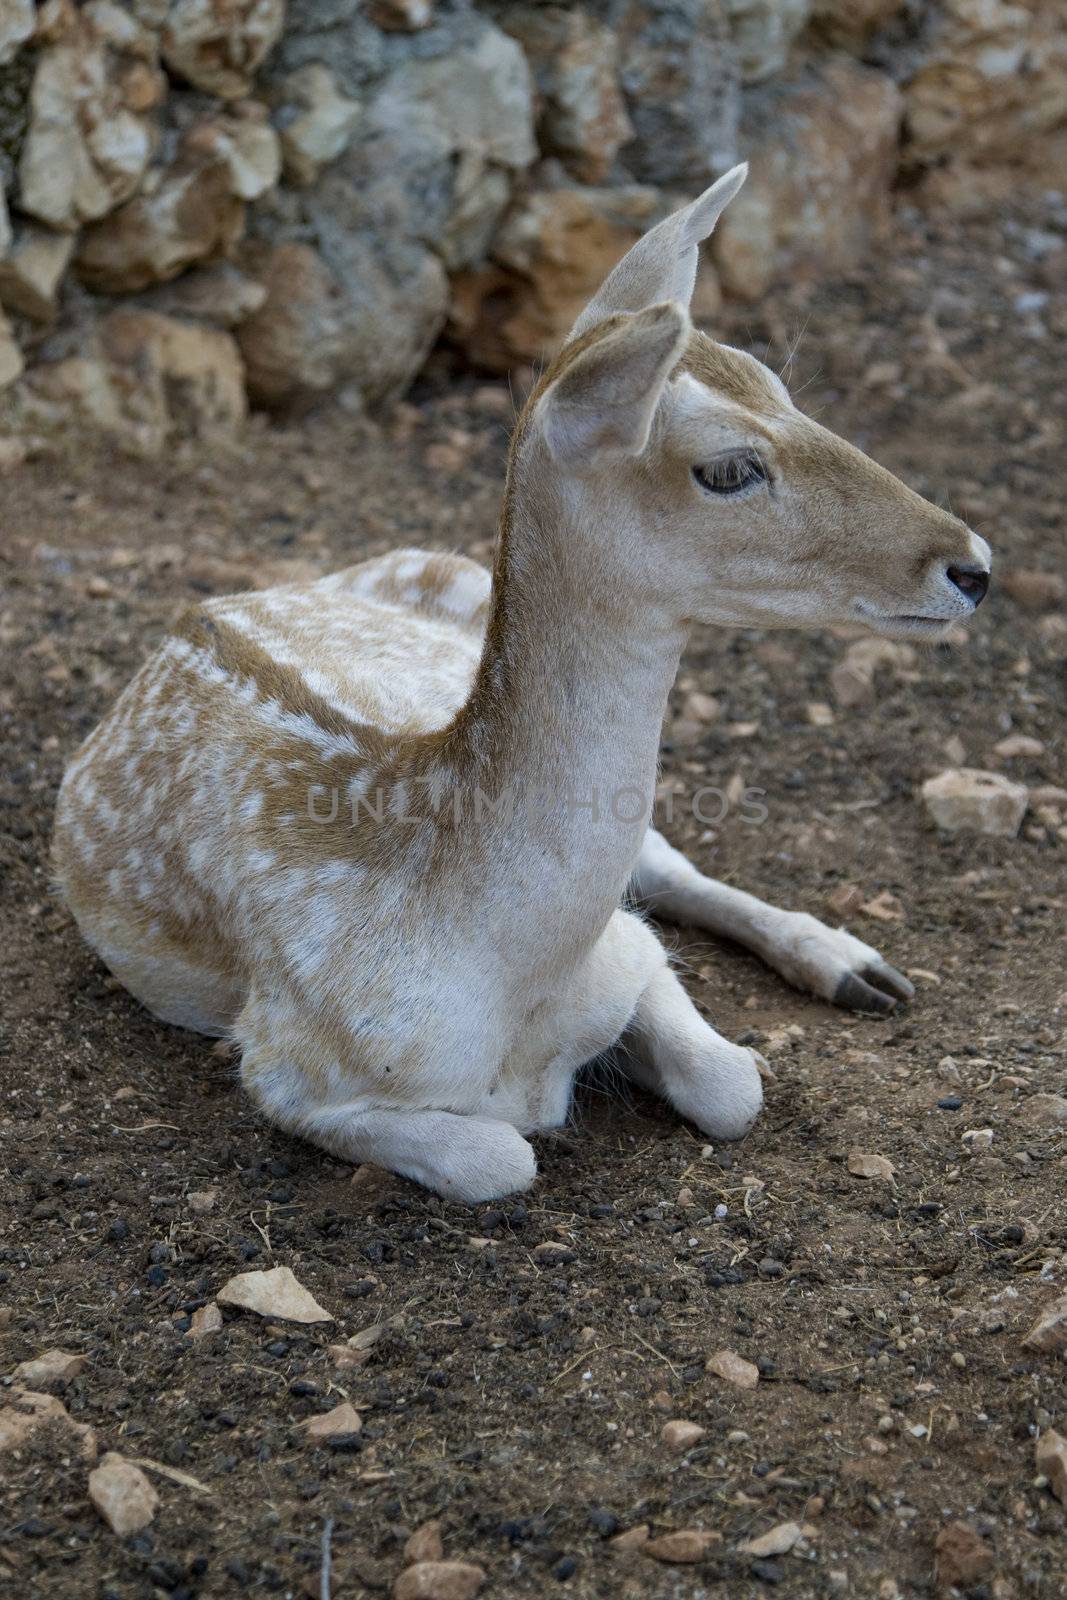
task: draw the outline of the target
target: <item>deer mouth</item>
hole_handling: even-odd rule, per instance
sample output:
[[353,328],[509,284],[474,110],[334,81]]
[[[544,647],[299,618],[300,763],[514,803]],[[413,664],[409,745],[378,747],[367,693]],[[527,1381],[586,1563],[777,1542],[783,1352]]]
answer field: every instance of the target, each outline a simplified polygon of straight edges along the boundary
[[938,637],[944,635],[952,625],[966,619],[962,617],[932,617],[919,614],[900,613],[887,616],[878,621],[879,628],[885,631],[900,632],[922,637]]
[[879,632],[934,638],[944,634],[954,624],[968,620],[972,612],[961,610],[951,616],[901,612],[897,613],[888,612],[861,600],[856,602],[856,611],[866,624]]

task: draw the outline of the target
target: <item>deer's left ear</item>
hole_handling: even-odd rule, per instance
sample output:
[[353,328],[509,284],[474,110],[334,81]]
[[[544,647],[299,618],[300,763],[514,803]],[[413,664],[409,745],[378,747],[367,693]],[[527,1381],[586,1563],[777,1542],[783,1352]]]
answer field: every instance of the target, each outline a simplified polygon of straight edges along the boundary
[[670,300],[688,308],[694,288],[698,263],[697,246],[712,233],[720,214],[742,187],[749,169],[744,162],[727,173],[697,199],[663,221],[639,240],[614,268],[576,322],[569,337],[573,339],[604,319],[622,312],[638,312],[659,302]]
[[668,379],[683,352],[692,327],[686,309],[669,301],[620,319],[618,324],[575,356],[538,402],[536,414],[549,449],[557,462],[576,473],[612,458],[639,456],[646,447],[656,409]]

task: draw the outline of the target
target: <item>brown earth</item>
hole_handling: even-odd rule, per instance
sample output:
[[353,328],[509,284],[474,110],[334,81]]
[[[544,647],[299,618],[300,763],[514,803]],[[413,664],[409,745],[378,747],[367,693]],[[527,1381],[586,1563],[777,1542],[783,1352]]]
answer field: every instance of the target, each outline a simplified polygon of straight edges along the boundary
[[[390,1176],[350,1170],[260,1124],[237,1093],[231,1063],[207,1042],[156,1023],[107,977],[50,894],[46,851],[60,770],[183,601],[414,541],[488,552],[504,453],[507,392],[437,375],[384,433],[336,414],[287,430],[255,428],[238,454],[142,464],[58,448],[1,481],[3,819],[1,1372],[54,1345],[90,1357],[62,1397],[101,1445],[193,1476],[206,1494],[151,1468],[162,1503],[149,1529],[120,1541],[89,1506],[84,1462],[48,1433],[1,1462],[0,1573],[16,1595],[70,1596],[320,1595],[323,1523],[332,1520],[333,1596],[387,1594],[413,1528],[440,1516],[447,1555],[485,1567],[484,1596],[864,1596],[933,1595],[935,1537],[956,1518],[982,1538],[972,1596],[1062,1596],[1066,1514],[1034,1474],[1034,1433],[1067,1414],[1062,1361],[1022,1349],[1021,1333],[1067,1283],[1067,1158],[1044,1095],[1067,1093],[1064,814],[1031,812],[1017,840],[938,836],[925,825],[916,785],[949,764],[995,765],[990,748],[1010,730],[1036,737],[1045,753],[1001,764],[1031,785],[1062,783],[1066,630],[1061,612],[1025,609],[997,582],[965,644],[938,647],[825,727],[807,720],[847,643],[831,636],[701,633],[685,661],[681,689],[718,697],[719,721],[665,732],[664,778],[765,788],[768,820],[754,827],[736,806],[713,834],[684,814],[668,829],[709,872],[816,914],[843,883],[900,900],[897,921],[856,914],[853,928],[916,977],[918,1000],[887,1023],[853,1017],[790,992],[752,958],[686,929],[669,934],[697,999],[722,1030],[768,1049],[775,1073],[763,1119],[741,1148],[709,1150],[661,1104],[585,1091],[567,1135],[539,1141],[542,1173],[530,1194],[471,1214]],[[807,300],[786,296],[727,331],[777,361],[802,328],[792,379],[802,403],[982,529],[1008,569],[1062,570],[1067,343],[1066,214],[1034,211],[940,232],[905,216],[890,263]],[[337,1319],[332,1327],[280,1328],[229,1310],[223,1331],[191,1344],[187,1320],[235,1271],[286,1263]],[[640,1525],[713,1534],[689,1567],[613,1549],[610,1534]],[[301,1423],[348,1397],[364,1418],[358,1449],[307,1445]],[[363,1369],[333,1370],[325,1345],[393,1318]],[[789,1518],[811,1523],[803,1545],[761,1561],[735,1547]],[[732,1390],[704,1366],[724,1347],[760,1364],[758,1388]],[[851,1176],[846,1159],[855,1147],[894,1162],[894,1184]],[[682,1455],[660,1441],[668,1418],[698,1421],[707,1432]],[[214,1185],[215,1209],[198,1215],[186,1196]],[[548,1264],[532,1250],[549,1239],[571,1252]],[[976,1127],[994,1135],[976,1154],[961,1136]]]

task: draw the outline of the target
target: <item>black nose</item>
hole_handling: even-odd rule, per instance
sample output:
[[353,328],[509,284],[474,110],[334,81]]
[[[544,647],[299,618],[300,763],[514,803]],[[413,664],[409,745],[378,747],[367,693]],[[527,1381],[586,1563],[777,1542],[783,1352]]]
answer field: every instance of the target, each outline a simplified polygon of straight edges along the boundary
[[952,565],[947,568],[947,577],[976,608],[986,595],[989,584],[989,573],[980,568]]

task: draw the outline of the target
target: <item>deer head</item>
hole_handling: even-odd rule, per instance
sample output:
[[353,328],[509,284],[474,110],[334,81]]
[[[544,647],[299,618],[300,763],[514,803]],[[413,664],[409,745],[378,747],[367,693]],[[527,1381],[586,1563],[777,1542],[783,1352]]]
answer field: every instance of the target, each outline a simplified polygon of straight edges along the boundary
[[984,540],[794,406],[782,381],[762,363],[693,329],[688,311],[696,274],[698,247],[747,176],[743,165],[649,232],[617,265],[577,322],[567,344],[531,398],[513,443],[512,481],[543,506],[540,524],[565,522],[571,536],[594,545],[597,565],[619,571],[629,590],[667,604],[679,619],[740,625],[781,626],[860,622],[892,636],[935,638],[972,613],[987,589],[991,554]]

